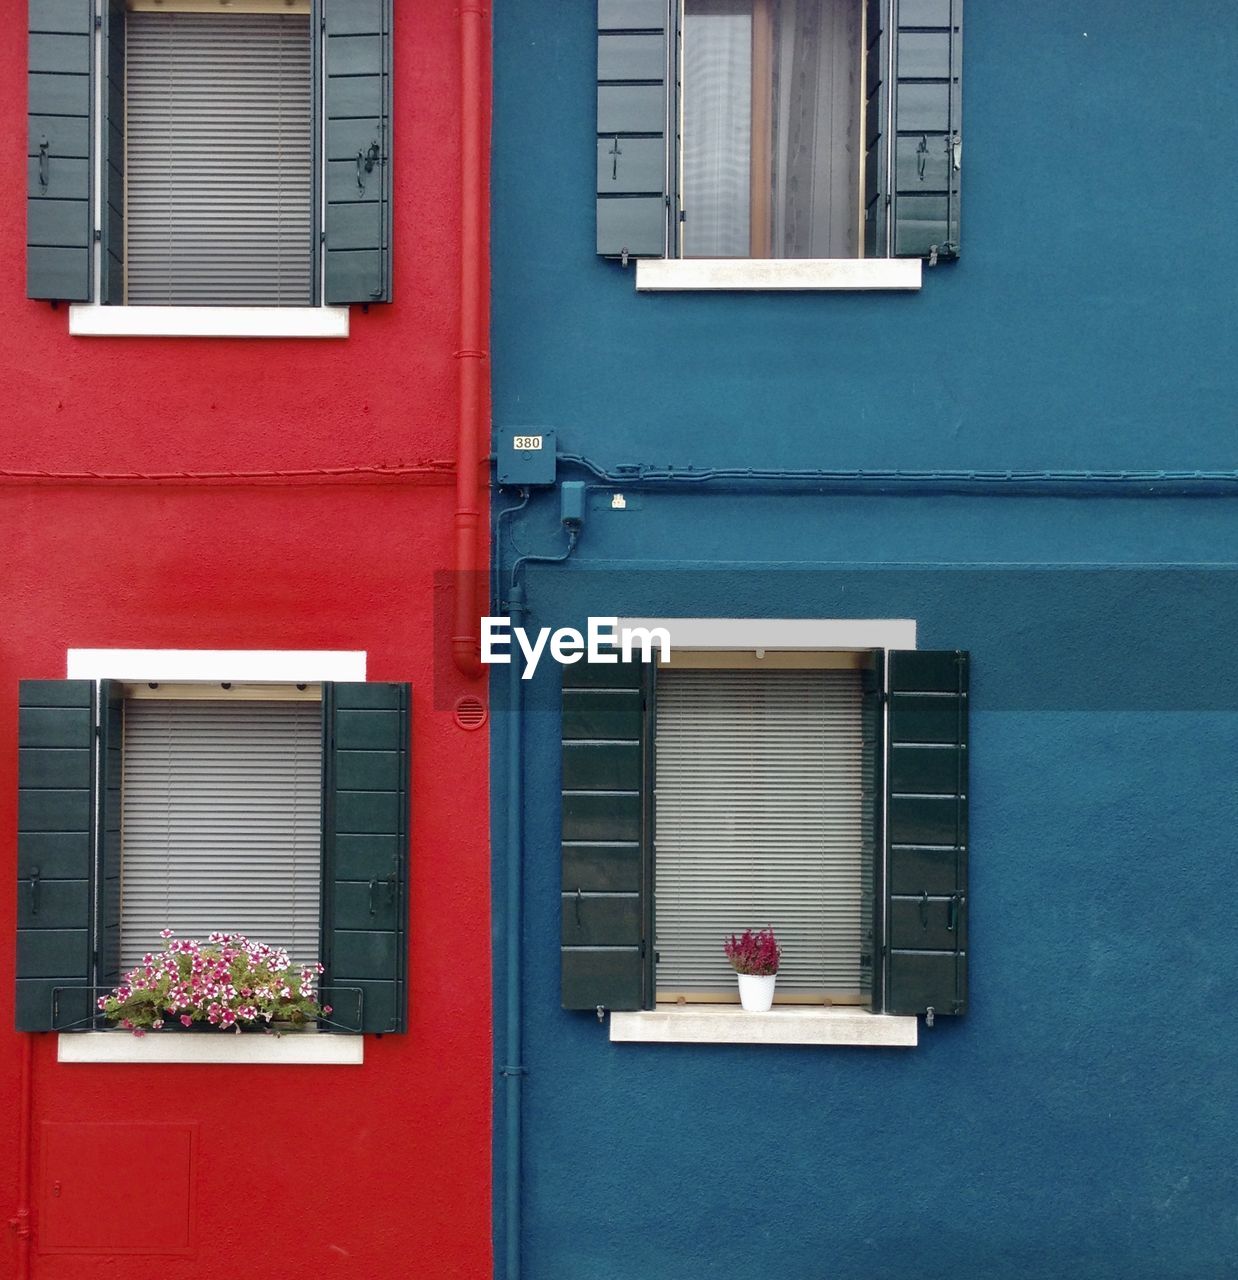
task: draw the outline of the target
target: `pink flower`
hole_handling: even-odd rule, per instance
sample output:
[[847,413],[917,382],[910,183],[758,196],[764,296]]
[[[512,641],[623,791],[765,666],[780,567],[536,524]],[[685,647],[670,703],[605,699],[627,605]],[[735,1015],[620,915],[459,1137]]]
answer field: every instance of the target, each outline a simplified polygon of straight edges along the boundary
[[182,1014],[179,1020],[184,1026],[188,1027],[193,1024],[193,1018],[187,1014]]
[[159,936],[165,939],[171,938],[173,935],[173,930],[166,928],[161,930]]

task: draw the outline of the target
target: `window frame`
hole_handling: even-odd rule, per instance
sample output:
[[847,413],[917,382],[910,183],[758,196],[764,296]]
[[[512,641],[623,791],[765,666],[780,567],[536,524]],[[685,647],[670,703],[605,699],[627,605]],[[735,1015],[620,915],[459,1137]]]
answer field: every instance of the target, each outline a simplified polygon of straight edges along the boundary
[[[361,651],[71,649],[67,653],[66,678],[92,681],[113,680],[123,684],[158,682],[179,685],[188,694],[225,682],[258,686],[366,682],[367,652]],[[223,1065],[362,1065],[366,1034],[316,1028],[285,1036],[149,1035],[141,1038],[114,1029],[57,1031],[57,1061],[68,1063],[213,1063]]]
[[[27,192],[27,298],[69,304],[69,333],[75,336],[347,338],[352,304],[388,303],[392,296],[392,160],[393,0],[295,0],[301,12],[308,7],[313,56],[312,304],[305,306],[129,306],[122,293],[124,236],[123,128],[112,126],[122,111],[125,1],[87,0],[32,0],[29,21]],[[175,7],[207,13],[230,0],[133,0],[143,9]],[[237,0],[237,12],[289,11],[271,0]]]
[[[917,291],[922,285],[923,265],[958,258],[961,152],[961,62],[962,0],[905,0],[906,22],[896,0],[865,0],[861,17],[861,71],[858,256],[851,258],[684,258],[679,240],[680,177],[682,136],[682,0],[598,0],[598,119],[597,254],[627,264],[634,259],[636,291]],[[920,147],[933,135],[926,191],[907,186],[906,157],[895,133],[900,124],[904,135],[926,130]],[[922,63],[923,48],[908,54],[907,73],[902,73],[903,37],[922,40],[921,32],[945,38],[948,69]],[[924,116],[923,103],[911,104],[921,84],[943,95],[945,116]],[[661,147],[661,192],[650,149]],[[663,112],[656,116],[650,95],[660,92]],[[656,59],[650,41],[659,35],[663,57]],[[871,221],[879,197],[882,216],[878,225]],[[903,122],[903,86],[908,96],[908,118]],[[926,181],[924,164],[919,161],[918,181]]]
[[[617,628],[663,628],[670,634],[671,666],[677,653],[702,654],[702,665],[714,654],[724,658],[752,655],[759,661],[768,654],[792,653],[809,662],[812,654],[840,654],[881,653],[883,663],[890,650],[915,650],[917,625],[914,619],[815,619],[619,618]],[[738,1000],[711,999],[659,1001],[655,956],[651,957],[653,1009],[700,1008],[711,1003],[731,1008]],[[859,993],[856,1001],[836,1006],[813,1002],[811,997],[779,1001],[781,1007],[845,1007],[868,1013],[861,1005],[863,995]],[[654,877],[650,875],[651,936],[656,939],[656,909]],[[648,830],[652,859],[656,859],[654,821],[651,815]],[[876,745],[880,758],[885,737]],[[883,799],[881,819],[884,827],[885,816]],[[656,736],[651,727],[651,744]]]

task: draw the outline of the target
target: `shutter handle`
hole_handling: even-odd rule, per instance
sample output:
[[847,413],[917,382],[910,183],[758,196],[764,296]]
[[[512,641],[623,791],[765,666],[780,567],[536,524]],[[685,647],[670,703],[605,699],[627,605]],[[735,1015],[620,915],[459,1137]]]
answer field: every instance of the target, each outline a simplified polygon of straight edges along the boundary
[[368,890],[368,911],[370,916],[376,915],[376,907],[375,896],[379,881],[375,878],[369,881]]
[[961,170],[961,134],[956,130],[947,141],[946,148],[953,171],[957,172]]
[[583,928],[582,913],[582,891],[578,888],[576,892],[574,905],[576,926],[579,928]]
[[929,914],[928,910],[929,898],[927,891],[923,891],[920,899],[919,906],[920,921],[923,928],[927,929],[929,921]]
[[954,931],[958,923],[960,904],[960,895],[956,893],[951,896],[948,907],[947,926],[947,931]]
[[39,140],[39,183],[45,190],[49,185],[49,154],[50,144],[48,139],[44,134]]
[[356,159],[357,175],[357,184],[360,192],[365,192],[365,176],[372,172],[380,156],[380,149],[377,140],[371,142],[368,149],[358,151]]
[[924,181],[926,176],[926,171],[928,148],[927,135],[922,135],[916,150],[916,158],[918,177],[920,181]]
[[40,867],[31,868],[28,884],[30,915],[38,915],[39,904],[40,874]]

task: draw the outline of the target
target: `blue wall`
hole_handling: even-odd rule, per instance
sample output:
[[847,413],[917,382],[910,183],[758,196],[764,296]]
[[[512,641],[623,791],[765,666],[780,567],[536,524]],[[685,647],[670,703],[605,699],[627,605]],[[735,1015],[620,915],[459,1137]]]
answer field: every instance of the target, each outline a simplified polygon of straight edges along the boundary
[[[909,1052],[610,1045],[597,1020],[558,1009],[558,672],[545,663],[529,692],[521,749],[526,780],[526,1028],[525,1274],[538,1280],[666,1280],[748,1273],[861,1280],[878,1277],[1218,1277],[1238,1274],[1238,1080],[1232,990],[1238,688],[1230,657],[1238,627],[1238,503],[1228,500],[633,493],[622,513],[597,494],[570,564],[529,572],[535,624],[578,623],[587,613],[917,618],[921,645],[973,652],[972,1011],[956,1024],[943,1019]],[[592,0],[502,0],[495,11],[494,380],[496,423],[555,426],[561,447],[601,462],[847,468],[1227,468],[1235,466],[1235,243],[1227,229],[1238,200],[1238,169],[1217,163],[1219,145],[1235,133],[1238,8],[1229,3],[971,2],[966,13],[963,260],[928,272],[917,296],[636,296],[630,273],[593,257],[594,36]],[[499,677],[493,738],[496,889],[504,878],[505,723]],[[519,549],[555,551],[562,545],[552,493],[514,521]]]

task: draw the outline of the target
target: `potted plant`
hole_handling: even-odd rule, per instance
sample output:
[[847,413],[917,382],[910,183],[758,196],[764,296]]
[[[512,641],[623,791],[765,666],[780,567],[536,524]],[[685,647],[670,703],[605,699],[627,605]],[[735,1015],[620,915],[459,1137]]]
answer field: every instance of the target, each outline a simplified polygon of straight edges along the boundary
[[142,963],[129,972],[110,996],[100,997],[97,1003],[105,1018],[138,1035],[169,1026],[237,1031],[253,1027],[273,1032],[281,1026],[296,1029],[332,1010],[316,1002],[314,986],[321,964],[294,969],[286,950],[251,941],[242,934],[211,933],[206,944],[196,940],[176,940],[168,928],[159,935],[164,939],[164,952],[144,955]]
[[781,952],[772,928],[767,927],[756,931],[747,928],[738,938],[733,934],[723,942],[725,953],[737,975],[741,1004],[745,1011],[764,1012],[771,1008]]

